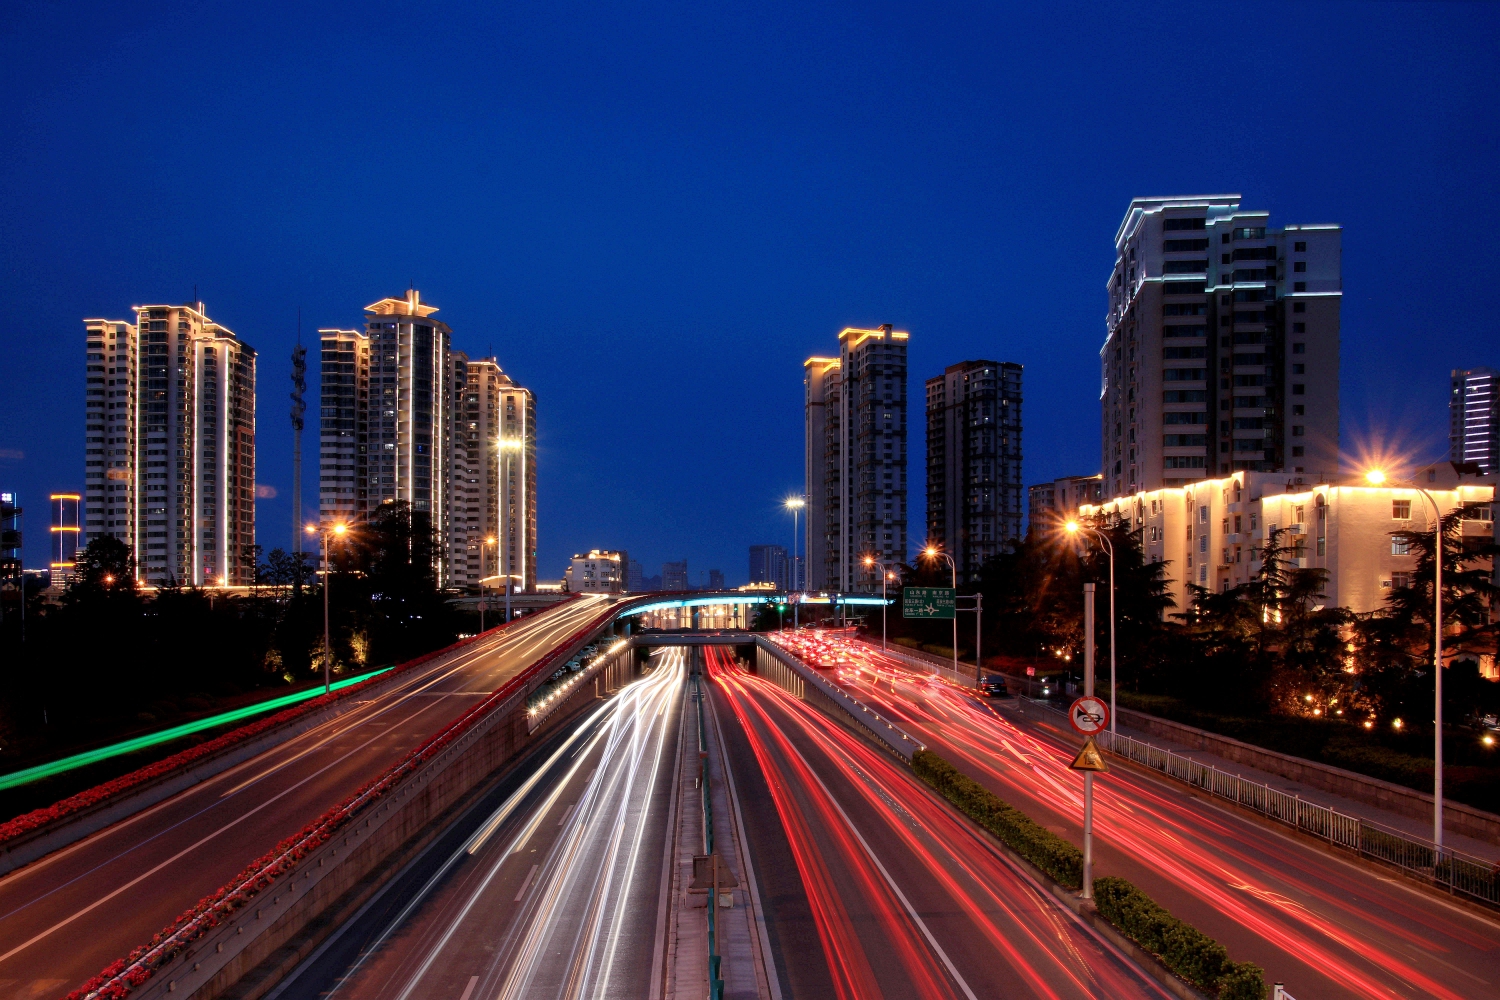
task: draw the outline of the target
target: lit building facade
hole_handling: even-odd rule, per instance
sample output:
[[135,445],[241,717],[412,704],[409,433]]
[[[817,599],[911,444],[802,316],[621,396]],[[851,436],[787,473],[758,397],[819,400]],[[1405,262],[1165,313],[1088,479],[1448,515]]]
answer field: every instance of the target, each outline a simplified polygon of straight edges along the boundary
[[981,360],[963,362],[947,367],[942,375],[926,380],[927,480],[927,544],[939,547],[953,557],[961,580],[974,582],[983,563],[1000,552],[1005,543],[1019,539],[1022,525],[1022,365]]
[[533,392],[516,384],[501,371],[496,382],[499,442],[501,572],[510,576],[516,588],[533,593],[537,587],[537,475],[536,400]]
[[1451,460],[1456,463],[1476,463],[1483,474],[1500,474],[1500,373],[1490,367],[1464,370],[1454,370],[1451,375],[1450,424]]
[[1102,459],[1106,496],[1118,496],[1240,471],[1338,474],[1338,391],[1341,288],[1341,228],[1334,225],[1267,227],[1268,213],[1241,210],[1238,195],[1135,199],[1115,237],[1116,260],[1108,282],[1107,337],[1100,354]]
[[574,555],[565,573],[566,590],[571,593],[622,593],[625,588],[625,574],[629,558],[620,552],[594,549],[586,554]]
[[136,322],[85,320],[86,351],[84,536],[113,535],[132,547],[138,579],[153,585],[250,585],[255,578],[255,350],[206,316],[201,302],[183,306],[136,306]]
[[51,519],[51,555],[49,566],[52,581],[54,585],[70,578],[76,566],[76,557],[81,537],[80,510],[81,495],[74,493],[55,493],[50,495]]
[[[1262,552],[1271,531],[1284,528],[1281,538],[1290,567],[1324,569],[1329,573],[1323,603],[1365,613],[1379,608],[1392,588],[1409,585],[1416,561],[1415,550],[1390,534],[1397,531],[1432,532],[1432,509],[1415,488],[1391,485],[1375,486],[1291,478],[1284,474],[1242,472],[1176,487],[1141,492],[1081,507],[1080,516],[1109,524],[1122,521],[1141,532],[1146,561],[1169,563],[1170,592],[1179,612],[1189,605],[1188,583],[1220,592],[1242,585],[1260,573]],[[1430,493],[1444,514],[1462,504],[1484,504],[1462,526],[1465,539],[1493,540],[1495,478],[1459,473],[1451,463],[1443,463],[1417,471],[1416,482]]]
[[805,362],[808,590],[879,591],[880,570],[863,565],[867,556],[889,564],[907,559],[907,334],[887,324],[873,329],[845,328],[839,335],[839,359],[812,358]]
[[754,545],[749,547],[749,580],[751,584],[763,583],[770,584],[779,589],[787,589],[790,580],[788,551],[782,545]]

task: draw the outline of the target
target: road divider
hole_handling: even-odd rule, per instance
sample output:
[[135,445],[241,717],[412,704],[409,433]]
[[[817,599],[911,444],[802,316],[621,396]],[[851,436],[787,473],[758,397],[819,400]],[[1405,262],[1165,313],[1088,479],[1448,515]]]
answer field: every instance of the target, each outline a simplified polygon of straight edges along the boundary
[[218,891],[198,902],[155,936],[69,994],[69,1000],[167,996],[217,997],[249,977],[276,979],[296,963],[256,968],[272,956],[310,951],[338,922],[321,919],[330,911],[345,912],[357,907],[389,877],[391,857],[407,856],[438,834],[438,820],[529,744],[530,732],[524,717],[528,689],[607,625],[616,612],[609,608],[557,646],[315,821],[250,864]]

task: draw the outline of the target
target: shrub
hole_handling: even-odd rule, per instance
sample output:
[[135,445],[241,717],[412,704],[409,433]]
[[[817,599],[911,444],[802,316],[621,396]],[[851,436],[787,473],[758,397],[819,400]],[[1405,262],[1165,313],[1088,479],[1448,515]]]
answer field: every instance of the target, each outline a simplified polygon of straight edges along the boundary
[[912,764],[915,774],[956,807],[1012,849],[1065,887],[1076,889],[1082,886],[1082,855],[1080,850],[1059,836],[1046,829],[963,773],[945,759],[930,751],[916,750]]
[[1156,955],[1173,972],[1189,982],[1215,993],[1223,1000],[1264,1000],[1266,991],[1262,971],[1251,963],[1231,963],[1224,947],[1185,922],[1175,917],[1127,880],[1105,876],[1094,881],[1094,898],[1099,914],[1144,949]]

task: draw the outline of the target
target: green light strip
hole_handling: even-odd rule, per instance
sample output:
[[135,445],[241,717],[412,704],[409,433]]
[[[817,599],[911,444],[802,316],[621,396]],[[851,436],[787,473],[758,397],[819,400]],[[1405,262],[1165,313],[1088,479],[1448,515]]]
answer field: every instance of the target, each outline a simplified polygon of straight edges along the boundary
[[[325,693],[313,688],[306,691],[275,698],[239,709],[208,717],[146,735],[23,770],[0,776],[0,790],[12,788],[117,756],[171,741],[184,736],[248,718],[321,696]],[[384,673],[391,668],[387,667],[333,683],[330,690],[338,691]]]

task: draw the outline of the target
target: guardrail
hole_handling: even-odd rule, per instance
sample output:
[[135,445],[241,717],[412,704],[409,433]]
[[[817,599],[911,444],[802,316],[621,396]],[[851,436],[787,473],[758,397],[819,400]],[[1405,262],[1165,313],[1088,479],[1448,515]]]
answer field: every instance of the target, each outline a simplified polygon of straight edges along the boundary
[[[1247,808],[1339,847],[1390,865],[1463,896],[1488,905],[1500,907],[1500,864],[1481,859],[1355,816],[1351,816],[1185,756],[1127,736],[1105,731],[1095,737],[1100,748]],[[1027,701],[1066,718],[1066,714],[1044,702]]]
[[[702,799],[703,837],[706,855],[712,859],[715,855],[714,832],[711,796],[706,763],[707,755],[706,730],[703,712],[703,696],[699,676],[694,673],[693,682],[697,714],[700,770],[700,787]],[[721,976],[722,956],[718,954],[716,927],[719,904],[717,889],[710,889],[707,912],[708,1000],[722,1000],[725,984]]]
[[[363,816],[362,831],[367,832],[381,805],[408,795],[408,779],[423,780],[425,766],[438,760],[449,761],[461,742],[494,712],[516,702],[524,702],[527,685],[565,653],[609,622],[613,609],[593,618],[534,664],[504,684],[334,808],[254,862],[214,894],[203,899],[157,935],[68,995],[68,1000],[99,1000],[122,997],[141,988],[160,970],[218,926],[235,920],[235,915],[269,892],[271,908],[309,891],[330,869],[320,856],[314,869],[301,873],[298,868],[345,830],[343,846],[347,851],[351,825]],[[212,953],[203,953],[191,970],[195,980],[207,980],[251,940],[235,931],[241,943],[228,954],[221,939]],[[177,982],[166,983],[165,992],[176,992]],[[255,909],[255,918],[258,922],[262,910]]]

